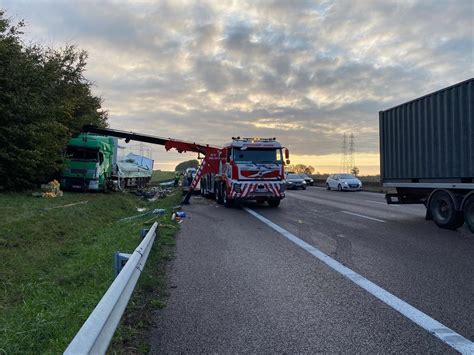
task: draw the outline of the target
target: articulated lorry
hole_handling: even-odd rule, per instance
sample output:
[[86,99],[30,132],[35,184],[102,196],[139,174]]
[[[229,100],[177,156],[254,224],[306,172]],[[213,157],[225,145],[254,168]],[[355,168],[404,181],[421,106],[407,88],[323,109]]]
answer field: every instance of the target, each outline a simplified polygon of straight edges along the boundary
[[65,166],[62,172],[61,179],[61,186],[65,189],[79,190],[104,191],[111,189],[140,188],[144,187],[150,181],[153,171],[153,160],[131,153],[127,155],[124,159],[119,160],[117,156],[118,139],[110,136],[94,135],[84,133],[70,139],[65,150],[64,163]]
[[426,219],[434,221],[440,228],[453,229],[459,228],[465,222],[468,228],[474,233],[474,78],[465,81],[386,110],[379,113],[381,178],[384,186],[395,188],[397,192],[386,195],[387,203],[392,204],[424,204],[427,209]]
[[246,200],[254,200],[260,203],[267,203],[273,207],[277,207],[285,196],[285,184],[284,165],[289,163],[289,151],[281,146],[275,139],[233,137],[231,142],[221,147],[217,147],[206,144],[200,144],[168,138],[157,137],[130,132],[88,126],[84,126],[83,131],[100,135],[123,138],[127,141],[133,140],[162,145],[168,150],[173,148],[180,152],[196,152],[204,157],[201,164],[192,181],[183,202],[184,204],[189,203],[189,199],[200,181],[200,191],[203,196],[215,198],[218,203],[223,204],[227,207],[231,207],[236,202]]

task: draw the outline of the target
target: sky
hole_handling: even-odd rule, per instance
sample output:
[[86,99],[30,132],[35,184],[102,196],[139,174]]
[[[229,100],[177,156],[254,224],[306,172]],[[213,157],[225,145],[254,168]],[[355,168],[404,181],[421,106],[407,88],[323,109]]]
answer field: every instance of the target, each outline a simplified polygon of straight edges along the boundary
[[[339,172],[344,132],[355,136],[355,163],[363,174],[379,174],[378,138],[378,112],[474,76],[474,0],[340,1],[179,1],[38,1],[0,0],[0,5],[14,21],[24,19],[26,23],[25,41],[55,48],[73,44],[89,53],[86,77],[94,83],[94,93],[103,98],[103,107],[109,111],[109,126],[113,128],[218,145],[229,142],[232,136],[259,137],[275,137],[290,150],[291,162],[312,165],[319,172]],[[166,152],[162,147],[154,146],[153,155],[158,169],[173,170],[176,164],[197,155]]]

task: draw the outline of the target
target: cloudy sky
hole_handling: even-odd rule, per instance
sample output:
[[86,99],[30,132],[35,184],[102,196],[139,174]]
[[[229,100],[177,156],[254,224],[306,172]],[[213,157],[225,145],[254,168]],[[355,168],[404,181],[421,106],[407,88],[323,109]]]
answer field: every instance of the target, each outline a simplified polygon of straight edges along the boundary
[[[291,150],[292,163],[311,164],[320,172],[339,171],[343,133],[355,133],[356,164],[363,174],[378,173],[378,111],[472,77],[474,72],[474,0],[340,1],[163,1],[22,1],[0,0],[0,5],[13,20],[26,19],[26,40],[58,48],[66,43],[75,44],[89,53],[87,77],[95,83],[95,92],[102,97],[110,115],[110,127],[219,145],[228,141],[232,135],[276,137]],[[193,156],[165,153],[162,147],[153,147],[157,168],[172,169],[177,162]]]

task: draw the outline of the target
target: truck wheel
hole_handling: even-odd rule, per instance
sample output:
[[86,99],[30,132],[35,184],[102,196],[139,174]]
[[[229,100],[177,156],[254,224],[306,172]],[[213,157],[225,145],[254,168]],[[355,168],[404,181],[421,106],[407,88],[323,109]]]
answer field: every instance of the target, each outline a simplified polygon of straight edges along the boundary
[[227,193],[225,185],[222,185],[222,190],[221,190],[223,201],[224,206],[227,208],[231,208],[233,205],[235,200],[229,199],[228,200]]
[[474,233],[474,195],[472,195],[465,201],[463,209],[464,219],[466,223],[467,226],[472,233]]
[[280,203],[281,200],[279,199],[272,199],[268,200],[268,203],[270,207],[278,207]]
[[223,184],[219,183],[218,183],[216,187],[216,200],[218,204],[222,204],[224,203],[223,192]]
[[459,228],[464,222],[462,214],[458,211],[456,211],[455,204],[450,194],[445,191],[438,191],[431,197],[429,205],[429,212],[433,220],[440,228],[451,229],[453,230]]

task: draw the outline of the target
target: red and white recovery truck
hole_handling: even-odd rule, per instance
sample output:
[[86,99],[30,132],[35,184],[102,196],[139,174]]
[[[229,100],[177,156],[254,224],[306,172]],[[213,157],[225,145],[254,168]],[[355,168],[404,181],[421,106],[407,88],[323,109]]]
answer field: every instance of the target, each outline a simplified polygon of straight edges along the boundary
[[223,204],[227,207],[231,207],[236,202],[247,200],[254,200],[260,203],[266,202],[272,207],[277,207],[285,196],[285,182],[284,165],[289,163],[289,152],[287,148],[283,148],[275,138],[266,139],[260,138],[247,138],[233,137],[231,142],[221,148],[205,144],[200,144],[173,139],[151,136],[142,134],[92,126],[84,126],[82,131],[90,133],[122,138],[128,143],[131,140],[163,145],[166,150],[175,149],[179,152],[197,152],[204,157],[187,194],[182,203],[187,204],[196,186],[200,182],[200,192],[204,197],[215,198],[218,203]]

